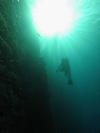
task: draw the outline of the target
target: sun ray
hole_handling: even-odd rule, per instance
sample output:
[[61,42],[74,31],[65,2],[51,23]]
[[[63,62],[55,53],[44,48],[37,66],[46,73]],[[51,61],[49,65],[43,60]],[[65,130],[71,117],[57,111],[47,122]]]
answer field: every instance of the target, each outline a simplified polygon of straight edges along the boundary
[[[63,34],[59,29],[58,27],[58,29],[56,33],[54,33],[55,31],[54,29],[52,33],[51,31],[48,32],[48,31],[41,33],[40,33],[41,37],[41,41],[42,40],[40,45],[42,53],[44,51],[45,51],[49,57],[55,57],[53,58],[59,57],[56,55],[60,55],[58,56],[61,57],[65,55],[68,55],[69,52],[73,53],[77,53],[75,51],[76,47],[78,49],[80,48],[81,50],[84,46],[85,45],[89,45],[85,43],[86,41],[90,42],[91,38],[96,37],[94,38],[99,38],[100,32],[100,0],[65,0],[70,3],[70,7],[71,7],[75,8],[73,9],[77,15],[75,15],[79,18],[75,19],[75,21],[69,23],[72,27],[72,28],[70,27],[70,30],[69,30]],[[56,17],[56,13],[57,13],[59,8],[57,9],[55,7],[49,0],[45,0],[40,0],[40,2],[39,7],[40,5],[41,7],[41,2],[46,2],[44,5],[46,6],[48,3],[46,3],[49,1],[49,9],[50,9],[49,14],[49,16],[47,13],[47,20],[44,19],[46,22],[44,26],[42,22],[42,29],[46,27],[46,29],[53,29],[55,28],[50,28],[49,21],[53,24],[52,15],[50,15],[50,13],[54,14]],[[61,18],[57,16],[56,26],[59,23],[57,23],[59,20],[60,19],[64,20],[64,16],[63,18]],[[47,32],[50,33],[50,34],[48,34],[43,36],[43,34],[46,34]],[[51,9],[53,9],[57,10],[54,12],[53,10],[51,12]],[[36,15],[35,14],[35,19],[33,16],[33,19],[37,20],[36,19]],[[37,29],[38,34],[40,32],[39,29]],[[91,40],[93,41],[93,44],[95,44],[95,40]],[[51,37],[47,35],[49,35],[53,34],[51,35],[54,35]],[[51,8],[50,6],[51,6],[53,5],[53,7]],[[37,11],[35,7],[35,12]],[[44,12],[45,14],[45,11],[41,12],[43,13]],[[90,38],[86,37],[89,36],[90,36]],[[55,1],[56,3],[56,0],[52,0]],[[39,8],[40,7],[36,8],[39,9]],[[61,12],[58,13],[61,14]],[[39,26],[41,25],[40,23]],[[61,0],[57,0],[59,1]],[[36,5],[38,5],[37,3]],[[43,3],[42,5],[43,7]],[[32,11],[34,11],[33,9]],[[67,13],[66,15],[68,15]],[[39,22],[41,22],[40,20]],[[59,27],[59,25],[57,26]],[[47,7],[46,8],[47,10]],[[61,22],[62,24],[62,21]],[[61,32],[58,32],[59,31]]]

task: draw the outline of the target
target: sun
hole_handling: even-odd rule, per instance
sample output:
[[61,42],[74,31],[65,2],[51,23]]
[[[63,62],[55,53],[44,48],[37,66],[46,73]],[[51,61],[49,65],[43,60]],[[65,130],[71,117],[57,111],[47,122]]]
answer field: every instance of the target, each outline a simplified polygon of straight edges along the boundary
[[49,36],[62,35],[66,33],[68,33],[72,30],[76,23],[79,18],[79,14],[76,10],[75,5],[66,0],[37,0],[35,7],[32,9],[33,19],[35,23],[36,28],[38,33],[43,36]]

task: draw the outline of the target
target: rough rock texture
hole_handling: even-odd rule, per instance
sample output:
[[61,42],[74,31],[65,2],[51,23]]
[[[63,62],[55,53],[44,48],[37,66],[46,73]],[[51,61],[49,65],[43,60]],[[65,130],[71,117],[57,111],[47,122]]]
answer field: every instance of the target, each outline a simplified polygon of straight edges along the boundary
[[45,68],[45,63],[39,52],[40,51],[39,47],[38,36],[33,26],[33,24],[30,11],[27,5],[24,0],[20,0],[19,2],[16,0],[0,0],[0,133],[52,133],[56,133],[55,123],[54,120],[51,106],[50,105],[50,95],[48,82],[46,69]]

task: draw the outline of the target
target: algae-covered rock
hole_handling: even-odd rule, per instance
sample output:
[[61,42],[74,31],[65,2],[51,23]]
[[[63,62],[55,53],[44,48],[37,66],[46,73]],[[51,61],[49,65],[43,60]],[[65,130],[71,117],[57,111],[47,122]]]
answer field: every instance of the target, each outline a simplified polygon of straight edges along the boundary
[[40,52],[38,36],[33,24],[32,19],[32,15],[28,6],[25,1],[26,0],[0,0],[0,133],[25,133],[29,132],[32,133],[39,132],[37,133],[47,132],[45,133],[53,132],[51,133],[56,132],[56,130],[52,113],[50,103],[49,104],[50,98],[50,94],[48,81],[46,68],[45,67],[45,63],[42,57],[40,57]]

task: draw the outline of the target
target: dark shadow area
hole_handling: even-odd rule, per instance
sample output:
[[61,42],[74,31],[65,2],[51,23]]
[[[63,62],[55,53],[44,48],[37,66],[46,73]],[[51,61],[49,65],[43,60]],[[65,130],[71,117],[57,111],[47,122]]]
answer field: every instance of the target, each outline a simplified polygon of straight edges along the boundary
[[33,26],[32,17],[29,9],[27,5],[24,0],[20,0],[19,2],[16,0],[1,0],[0,3],[0,133],[29,133],[27,132],[34,133],[57,133],[53,114],[52,109],[50,103],[50,94],[48,81],[47,72],[45,67],[45,63],[42,57],[40,57],[40,51],[38,39],[38,36]]

